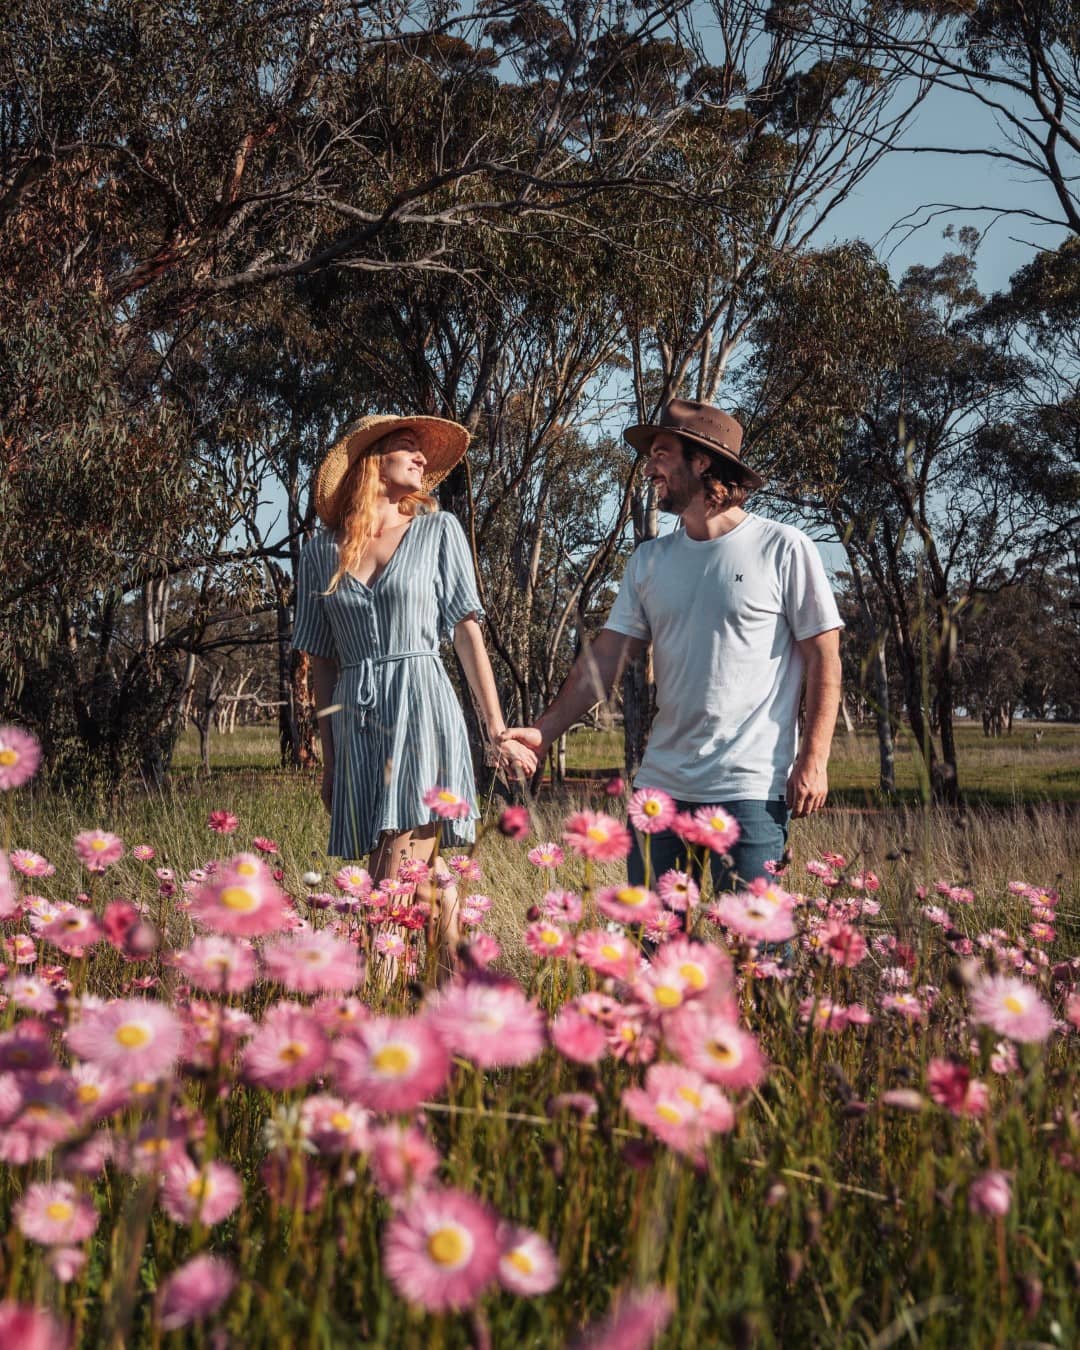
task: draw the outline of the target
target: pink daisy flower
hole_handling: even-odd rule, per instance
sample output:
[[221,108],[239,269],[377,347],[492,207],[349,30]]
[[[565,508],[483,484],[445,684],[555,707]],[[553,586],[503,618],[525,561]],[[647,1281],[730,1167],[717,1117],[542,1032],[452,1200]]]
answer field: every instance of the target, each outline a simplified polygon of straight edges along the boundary
[[213,935],[196,938],[189,947],[174,954],[171,959],[175,968],[179,970],[190,984],[203,991],[222,994],[243,993],[252,986],[256,976],[256,964],[254,951],[248,942]]
[[267,976],[295,992],[306,993],[349,993],[361,980],[360,963],[356,947],[324,930],[299,933],[280,938],[263,948],[262,957]]
[[347,895],[358,897],[366,897],[371,893],[373,886],[372,878],[366,869],[356,866],[346,866],[339,870],[333,878],[333,882],[336,887]]
[[697,843],[706,845],[713,851],[719,853],[727,853],[739,839],[741,831],[737,819],[719,806],[704,806],[693,812],[693,819],[698,828]]
[[860,932],[850,925],[839,919],[831,919],[824,927],[821,932],[822,945],[825,952],[836,965],[843,967],[855,967],[865,958],[868,949],[865,939]]
[[162,1330],[173,1331],[213,1315],[223,1304],[237,1283],[237,1277],[231,1264],[223,1258],[202,1253],[188,1261],[165,1280],[158,1295],[158,1314]]
[[841,1031],[848,1025],[850,1020],[848,1008],[827,998],[819,998],[807,997],[800,1002],[799,1009],[800,1019],[805,1024],[813,1024],[814,1028],[834,1032]]
[[75,1245],[82,1242],[93,1234],[98,1224],[98,1214],[94,1207],[78,1194],[74,1185],[66,1181],[30,1185],[15,1208],[16,1222],[25,1236],[42,1245],[49,1246]]
[[[4,940],[3,948],[5,959],[18,966],[34,964],[37,958],[37,950],[33,941],[27,934],[16,934]],[[47,967],[42,973],[42,977],[46,978],[49,970],[63,974],[63,967]],[[55,977],[52,983],[57,983]]]
[[534,954],[544,959],[568,956],[572,949],[571,937],[567,930],[547,920],[541,920],[530,925],[525,929],[524,942]]
[[305,1139],[320,1155],[333,1156],[364,1151],[369,1147],[371,1134],[369,1113],[365,1108],[327,1094],[319,1094],[306,1098],[301,1107],[301,1125]]
[[286,900],[265,864],[252,854],[240,854],[196,890],[191,902],[190,911],[193,920],[212,931],[229,936],[260,936],[280,930],[286,919]]
[[0,790],[5,791],[20,787],[32,778],[39,766],[41,759],[41,746],[33,735],[18,727],[9,724],[0,726]]
[[628,805],[628,818],[635,829],[646,834],[658,833],[668,828],[675,817],[676,807],[673,799],[665,791],[645,787],[633,792]]
[[677,977],[690,997],[699,996],[711,1003],[721,1002],[726,1006],[734,1007],[732,962],[727,954],[715,945],[699,942],[683,937],[668,943],[655,957],[652,966],[659,974]]
[[130,1099],[130,1091],[126,1083],[94,1064],[88,1062],[75,1064],[71,1073],[76,1108],[81,1121],[86,1122],[99,1119],[110,1114],[124,1106]]
[[960,1117],[979,1117],[987,1111],[989,1103],[989,1093],[985,1084],[971,1077],[971,1072],[968,1066],[957,1061],[933,1058],[928,1065],[928,1088],[931,1099],[936,1103],[945,1107],[954,1115]]
[[985,977],[971,990],[970,999],[973,1020],[978,1024],[988,1026],[999,1034],[1017,1042],[1034,1043],[1045,1041],[1053,1028],[1053,1015],[1050,1008],[1030,985],[1015,977],[994,975]]
[[11,852],[10,859],[11,866],[19,873],[30,878],[46,878],[54,875],[56,868],[41,855],[30,850],[16,849]]
[[376,1186],[382,1194],[392,1198],[407,1196],[415,1188],[424,1188],[437,1171],[441,1160],[439,1153],[423,1131],[417,1125],[392,1122],[371,1131],[369,1161]]
[[450,1073],[450,1056],[445,1044],[425,1015],[411,1018],[377,1018],[363,1023],[334,1043],[332,1054],[335,1076],[341,1088],[350,1098],[375,1111],[397,1113],[411,1111],[427,1098],[441,1091]]
[[563,836],[567,844],[579,855],[597,862],[614,861],[627,857],[633,843],[626,827],[609,815],[584,810],[567,818]]
[[4,987],[15,1006],[33,1013],[49,1013],[57,1007],[56,995],[45,981],[34,976],[24,975],[14,975],[7,980]]
[[880,889],[880,880],[874,872],[868,870],[864,870],[857,873],[851,880],[851,884],[855,889],[864,890],[875,892]]
[[506,1222],[499,1222],[496,1233],[498,1252],[498,1279],[503,1288],[521,1296],[529,1297],[548,1292],[557,1285],[560,1273],[558,1259],[550,1244],[533,1230]]
[[528,811],[524,806],[511,806],[505,807],[501,814],[498,823],[498,830],[505,836],[519,842],[524,840],[531,831],[531,823]]
[[182,1039],[182,1025],[174,1013],[163,1004],[141,999],[115,1000],[101,1007],[84,1011],[79,1020],[66,1031],[66,1041],[73,1052],[127,1083],[158,1080],[170,1072],[178,1056]]
[[373,945],[376,952],[389,959],[399,959],[407,954],[408,948],[406,940],[398,933],[388,931],[379,933],[375,938]]
[[384,1269],[395,1291],[404,1299],[434,1312],[469,1307],[498,1275],[499,1251],[495,1216],[487,1206],[461,1191],[446,1189],[420,1192],[388,1224],[382,1247]]
[[674,1312],[675,1305],[671,1295],[665,1288],[658,1287],[632,1292],[621,1300],[616,1311],[598,1326],[590,1328],[572,1344],[571,1350],[651,1350],[666,1328]]
[[1010,1210],[1012,1198],[1011,1180],[1008,1174],[998,1169],[992,1169],[983,1173],[972,1182],[968,1195],[969,1210],[973,1213],[990,1217],[1004,1216]]
[[488,934],[480,932],[474,935],[465,946],[465,954],[468,961],[477,969],[487,969],[501,954],[501,946],[495,938]]
[[[479,882],[483,876],[479,861],[475,858],[465,854],[451,855],[446,861],[449,868],[460,880],[470,882]],[[436,882],[440,885],[445,885],[452,881],[452,877]]]
[[326,1067],[330,1049],[326,1035],[310,1010],[297,1004],[284,1002],[270,1008],[245,1050],[243,1060],[244,1074],[250,1082],[274,1091],[287,1091],[307,1084]]
[[673,869],[664,873],[657,882],[657,894],[665,906],[676,913],[685,913],[698,903],[700,891],[689,872]]
[[746,891],[724,896],[708,910],[710,918],[751,941],[779,943],[789,940],[795,933],[792,898],[775,884],[765,885],[754,884]]
[[152,860],[155,856],[155,851],[153,847],[147,844],[140,844],[132,847],[132,855],[137,861],[147,862]]
[[576,892],[560,889],[546,892],[541,902],[541,909],[544,918],[566,923],[575,924],[581,920],[583,908],[581,898]]
[[926,1011],[922,1002],[917,995],[905,992],[894,994],[881,997],[881,1006],[884,1011],[893,1012],[912,1021],[923,1021]]
[[736,1025],[730,1009],[715,1009],[700,1002],[686,1005],[664,1023],[665,1038],[672,1051],[687,1067],[697,1071],[710,1081],[730,1090],[756,1086],[764,1077],[768,1065],[753,1035]]
[[734,1125],[734,1112],[729,1101],[719,1090],[696,1071],[673,1064],[654,1064],[646,1071],[645,1088],[625,1088],[621,1101],[630,1116],[648,1128],[672,1148],[699,1161],[703,1158],[704,1147],[713,1134],[731,1131]]
[[66,906],[59,915],[39,930],[41,937],[69,955],[79,957],[90,947],[102,940],[103,932],[92,911],[78,906]]
[[235,1211],[243,1197],[243,1187],[239,1177],[232,1167],[217,1161],[209,1161],[199,1168],[186,1153],[176,1153],[165,1166],[161,1195],[162,1207],[175,1222],[186,1225],[198,1222],[208,1226],[216,1225]]
[[80,861],[90,872],[103,872],[123,856],[123,842],[117,835],[101,830],[82,831],[75,837],[74,846],[76,854]]
[[237,816],[226,810],[216,810],[210,812],[207,821],[207,825],[210,830],[221,835],[230,835],[238,829],[239,821]]
[[624,934],[595,929],[589,929],[579,934],[576,941],[576,953],[579,960],[601,974],[625,981],[629,980],[640,964],[640,955],[636,945]]
[[50,1313],[36,1307],[5,1300],[0,1303],[0,1345],[19,1350],[69,1350],[70,1339],[66,1330]]
[[538,868],[554,869],[562,865],[565,859],[564,850],[557,844],[553,842],[545,842],[529,850],[526,856],[528,861]]
[[423,803],[439,820],[461,820],[468,819],[470,812],[470,805],[467,800],[445,787],[435,786],[425,792],[422,799]]
[[252,846],[261,853],[265,854],[269,856],[280,854],[279,844],[271,838],[261,836],[257,836],[252,838]]
[[61,1283],[67,1284],[79,1277],[85,1267],[87,1259],[85,1251],[78,1247],[57,1247],[50,1250],[47,1257],[50,1269],[57,1280]]
[[654,917],[659,909],[659,901],[655,893],[643,886],[626,885],[601,888],[596,895],[597,907],[602,914],[620,923],[643,923]]
[[592,1064],[598,1063],[608,1052],[608,1033],[604,1026],[572,1005],[564,1005],[551,1027],[551,1040],[558,1052],[575,1063]]
[[430,1024],[451,1050],[461,1054],[483,1068],[524,1065],[542,1053],[545,1043],[545,1027],[543,1015],[515,982],[476,977],[467,981],[450,985],[429,1001]]
[[665,943],[683,931],[683,922],[681,916],[667,909],[656,910],[652,917],[644,923],[643,930],[646,935],[658,943]]

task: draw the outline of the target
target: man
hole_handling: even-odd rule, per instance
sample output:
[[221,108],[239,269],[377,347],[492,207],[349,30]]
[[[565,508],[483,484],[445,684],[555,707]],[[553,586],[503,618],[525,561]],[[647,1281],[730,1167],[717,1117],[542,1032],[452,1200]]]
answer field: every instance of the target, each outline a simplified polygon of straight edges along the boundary
[[[763,479],[741,461],[742,427],[716,407],[678,398],[667,405],[657,423],[632,426],[624,434],[627,443],[647,455],[646,474],[654,483],[660,510],[679,516],[682,529],[642,544],[630,558],[618,596],[602,631],[578,658],[558,696],[534,726],[516,733],[543,754],[552,742],[614,687],[625,661],[653,644],[658,709],[635,786],[664,789],[684,811],[717,804],[738,821],[741,833],[728,868],[721,854],[711,856],[715,890],[750,882],[785,851],[789,816],[804,817],[821,808],[828,792],[827,763],[840,696],[839,615],[816,545],[802,532],[745,511],[741,504]],[[670,868],[685,865],[685,844],[669,830],[651,836],[650,883]],[[633,885],[646,882],[640,841],[636,840],[628,868]],[[804,732],[796,756],[797,722],[804,677],[806,694]]]

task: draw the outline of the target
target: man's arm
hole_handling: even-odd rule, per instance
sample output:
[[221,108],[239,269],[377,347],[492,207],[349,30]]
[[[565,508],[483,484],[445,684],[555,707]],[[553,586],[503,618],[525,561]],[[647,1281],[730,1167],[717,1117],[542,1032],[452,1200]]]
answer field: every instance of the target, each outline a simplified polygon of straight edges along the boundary
[[583,648],[557,696],[531,728],[513,728],[506,734],[535,748],[538,759],[542,760],[551,744],[591,708],[608,697],[615,685],[627,660],[641,653],[647,645],[646,641],[628,636],[604,627],[592,643]]
[[806,716],[798,755],[787,784],[786,802],[795,818],[807,816],[823,807],[828,791],[827,765],[841,696],[841,664],[839,652],[839,628],[796,641],[805,662],[806,674]]

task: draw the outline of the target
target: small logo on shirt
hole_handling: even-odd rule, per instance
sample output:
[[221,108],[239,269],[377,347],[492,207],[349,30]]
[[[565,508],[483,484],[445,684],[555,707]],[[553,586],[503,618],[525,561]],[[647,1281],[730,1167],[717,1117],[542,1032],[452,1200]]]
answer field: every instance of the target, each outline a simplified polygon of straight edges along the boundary
[[735,574],[734,578],[735,582],[743,582],[743,574]]

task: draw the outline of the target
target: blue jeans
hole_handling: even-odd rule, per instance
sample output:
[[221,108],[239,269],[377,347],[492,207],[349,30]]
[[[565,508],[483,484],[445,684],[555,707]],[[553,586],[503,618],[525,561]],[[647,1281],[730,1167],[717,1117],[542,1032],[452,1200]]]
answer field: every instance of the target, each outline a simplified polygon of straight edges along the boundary
[[[730,851],[732,863],[728,868],[720,854],[711,853],[710,866],[714,893],[738,888],[765,874],[764,863],[768,860],[780,860],[786,847],[790,814],[784,798],[765,800],[741,800],[716,803],[737,820],[740,827],[739,839]],[[652,886],[667,869],[687,870],[687,851],[685,843],[672,831],[666,830],[650,836],[650,877]],[[635,830],[632,851],[628,859],[629,880],[632,885],[646,885],[642,837]],[[679,801],[675,803],[680,811],[694,812],[706,803]],[[694,880],[700,884],[702,872],[699,848],[693,869]]]

